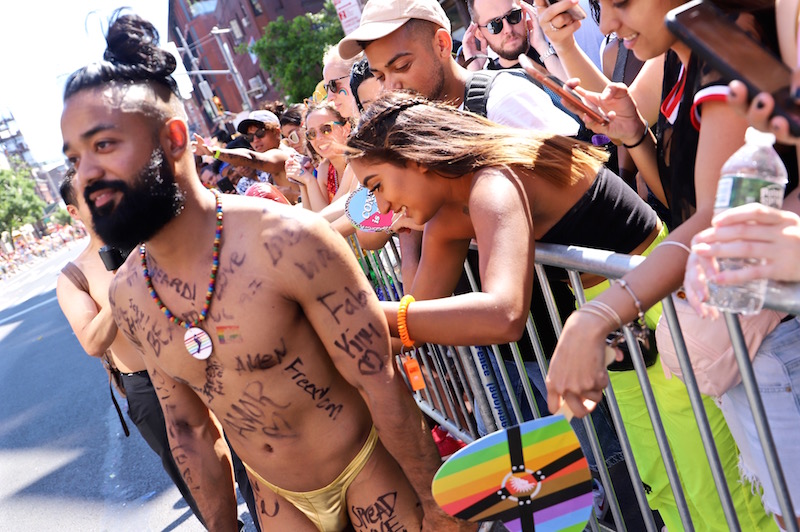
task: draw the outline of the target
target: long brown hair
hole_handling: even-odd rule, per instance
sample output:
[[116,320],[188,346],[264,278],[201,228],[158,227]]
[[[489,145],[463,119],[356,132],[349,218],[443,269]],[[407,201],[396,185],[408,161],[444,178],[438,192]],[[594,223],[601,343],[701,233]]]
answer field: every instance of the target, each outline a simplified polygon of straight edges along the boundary
[[591,145],[568,137],[544,134],[499,125],[475,114],[459,110],[450,105],[429,101],[419,96],[394,91],[382,97],[369,106],[361,116],[358,126],[348,139],[349,157],[381,161],[403,166],[408,161],[415,161],[446,177],[458,177],[488,166],[504,166],[531,171],[534,175],[563,186],[574,184],[589,174],[593,175],[607,158],[606,152]]

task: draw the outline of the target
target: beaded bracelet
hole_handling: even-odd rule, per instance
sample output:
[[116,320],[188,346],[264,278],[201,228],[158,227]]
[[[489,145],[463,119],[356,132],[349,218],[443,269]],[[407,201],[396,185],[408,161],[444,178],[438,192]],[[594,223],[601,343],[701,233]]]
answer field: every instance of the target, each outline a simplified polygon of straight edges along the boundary
[[681,242],[675,241],[663,241],[656,247],[665,246],[675,246],[680,248],[684,250],[688,253],[691,253],[691,249],[686,245]]
[[623,279],[618,279],[614,281],[618,284],[630,295],[634,302],[637,311],[637,315],[640,320],[644,321],[644,313],[641,302],[632,289],[628,283]]
[[642,144],[649,133],[650,127],[649,123],[646,119],[644,123],[645,126],[644,131],[640,139],[636,143],[629,145],[622,143],[622,146],[628,149],[632,149],[637,147]]
[[415,342],[409,337],[407,326],[407,312],[409,305],[415,301],[414,297],[411,295],[404,295],[400,301],[397,313],[397,325],[400,338],[405,347],[413,347]]

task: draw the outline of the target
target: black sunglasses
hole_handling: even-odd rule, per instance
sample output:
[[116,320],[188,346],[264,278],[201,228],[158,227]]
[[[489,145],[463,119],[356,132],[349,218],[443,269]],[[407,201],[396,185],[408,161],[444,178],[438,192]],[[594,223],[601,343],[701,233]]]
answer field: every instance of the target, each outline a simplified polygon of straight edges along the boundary
[[344,79],[351,77],[348,73],[347,75],[337,78],[328,81],[325,85],[326,90],[331,93],[336,93],[338,89],[337,82]]
[[253,133],[251,134],[246,134],[244,135],[245,139],[249,142],[253,141],[254,137],[259,138],[259,139],[264,137],[267,133],[267,129],[263,127],[258,129]]
[[517,8],[512,10],[503,16],[490,20],[485,26],[480,26],[486,28],[490,34],[495,35],[503,31],[503,19],[507,20],[510,25],[517,25],[522,19],[523,12],[521,8]]

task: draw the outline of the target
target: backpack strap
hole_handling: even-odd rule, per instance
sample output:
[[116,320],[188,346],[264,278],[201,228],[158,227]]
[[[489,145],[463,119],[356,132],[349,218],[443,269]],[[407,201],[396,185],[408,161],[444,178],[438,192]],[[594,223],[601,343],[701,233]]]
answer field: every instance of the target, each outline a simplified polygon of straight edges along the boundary
[[89,293],[89,285],[88,280],[85,275],[79,267],[70,261],[62,268],[61,272],[79,289],[84,292]]
[[486,117],[487,113],[487,105],[490,88],[494,81],[497,75],[500,71],[481,70],[472,72],[466,82],[464,100],[464,109],[481,116]]

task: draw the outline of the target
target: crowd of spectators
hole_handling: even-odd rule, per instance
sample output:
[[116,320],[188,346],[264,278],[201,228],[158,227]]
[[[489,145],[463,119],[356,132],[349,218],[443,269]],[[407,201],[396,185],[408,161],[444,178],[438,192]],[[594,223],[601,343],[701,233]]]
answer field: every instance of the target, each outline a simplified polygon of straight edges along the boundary
[[[726,521],[684,383],[664,376],[655,346],[647,343],[662,314],[659,301],[682,288],[699,312],[704,312],[708,282],[737,283],[754,279],[799,280],[800,232],[796,138],[791,136],[785,119],[772,116],[773,98],[762,93],[751,104],[742,85],[724,78],[664,26],[665,15],[683,1],[539,0],[467,0],[471,21],[462,43],[453,43],[450,21],[437,0],[368,0],[359,27],[321,57],[326,99],[256,110],[237,124],[234,139],[193,139],[195,162],[203,185],[230,194],[259,196],[318,213],[343,236],[354,234],[365,248],[377,248],[396,237],[402,254],[403,300],[381,306],[392,335],[406,342],[481,346],[522,340],[529,311],[535,319],[546,319],[544,304],[538,299],[533,264],[536,241],[592,247],[648,257],[618,282],[587,274],[582,277],[587,303],[578,306],[566,278],[553,277],[558,305],[565,320],[560,338],[544,342],[551,369],[543,376],[532,353],[523,354],[540,409],[555,412],[567,404],[578,417],[590,414],[589,404],[602,404],[604,387],[612,384],[651,509],[670,532],[683,526],[630,357],[617,333],[622,324],[634,324],[646,348],[647,370],[696,530],[721,530]],[[785,526],[741,384],[717,398],[704,396],[703,402],[740,525],[745,530],[768,530]],[[800,321],[791,315],[770,332],[752,360],[781,459],[787,465],[798,454]],[[748,125],[775,133],[790,176],[783,210],[751,205],[714,215],[716,189],[723,163],[742,145]],[[781,15],[798,21],[797,0],[746,2],[714,0],[724,15],[797,68],[797,24],[781,24]],[[361,186],[367,187],[382,211],[399,215],[392,234],[356,232],[344,214],[347,197]],[[535,65],[563,79],[610,118],[598,123],[532,81],[519,62],[525,54]],[[608,469],[626,472],[614,425],[601,408],[591,413]],[[459,289],[465,259],[477,264],[482,291],[464,293]],[[758,267],[720,272],[716,258],[758,258]],[[623,512],[629,530],[644,527],[632,497]],[[796,512],[800,506],[800,479],[786,478]],[[605,350],[616,333],[617,362],[606,370]],[[618,497],[623,501],[631,486],[614,480]],[[586,434],[574,424],[585,453],[591,457]],[[581,4],[590,12],[580,20]]]

